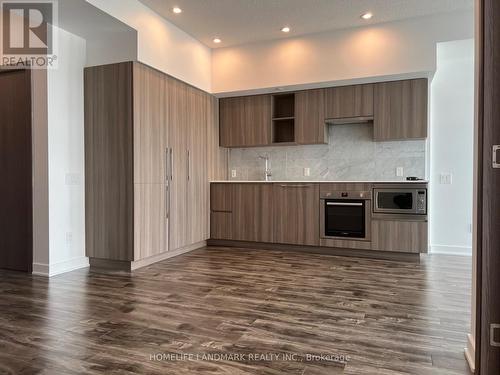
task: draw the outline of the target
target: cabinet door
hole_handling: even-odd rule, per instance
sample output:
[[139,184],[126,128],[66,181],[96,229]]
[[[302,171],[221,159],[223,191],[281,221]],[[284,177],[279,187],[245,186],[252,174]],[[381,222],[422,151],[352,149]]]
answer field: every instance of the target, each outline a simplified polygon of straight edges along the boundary
[[232,212],[232,206],[233,202],[232,198],[233,194],[233,184],[227,183],[212,183],[210,190],[210,207],[211,211],[222,212]]
[[133,217],[134,198],[133,121],[133,63],[122,63],[102,66],[85,68],[85,137],[86,235],[87,257],[128,261],[134,260]]
[[428,86],[427,79],[415,79],[413,80],[407,80],[391,82],[378,83],[375,88],[374,123],[374,137],[376,141],[398,140],[411,139],[423,139],[427,137],[428,112]]
[[138,63],[133,63],[133,87],[134,117],[134,183],[165,183],[167,178],[166,173],[166,152],[168,140],[167,121],[167,112],[168,108],[165,104],[168,91],[165,86],[167,81],[163,74],[153,69]]
[[168,202],[167,200],[168,188],[167,184],[134,184],[134,260],[138,260],[163,253],[168,250],[168,237],[167,208]]
[[273,242],[273,222],[272,218],[273,196],[273,189],[272,184],[264,183],[259,184],[244,183],[233,185],[233,225],[232,230],[233,236],[233,240],[260,242]]
[[363,85],[357,85],[337,87],[326,89],[325,110],[325,115],[327,119],[358,117],[370,117],[374,115],[373,88],[373,84],[367,84]]
[[372,220],[372,250],[401,252],[416,253],[426,253],[428,250],[428,223],[421,221],[401,221],[379,220]]
[[169,218],[170,232],[169,250],[174,250],[187,246],[189,242],[188,222],[190,218],[188,216],[187,196],[188,192],[188,160],[187,149],[189,122],[188,113],[188,85],[174,79],[169,79],[168,89],[169,93],[168,97],[169,107],[169,143],[171,150],[172,178],[170,182],[170,214]]
[[324,114],[325,110],[324,103],[325,90],[321,89],[316,90],[308,90],[295,93],[295,122],[296,142],[300,144],[323,144],[328,142],[327,131]]
[[233,224],[233,217],[231,212],[211,212],[210,218],[211,222],[210,231],[210,238],[212,239],[229,240],[233,240],[233,232],[232,228]]
[[272,118],[271,105],[271,95],[259,95],[253,96],[220,99],[220,127],[221,147],[227,147],[262,146],[271,144],[271,122]]
[[320,213],[319,184],[274,184],[274,214],[275,242],[277,243],[319,246],[320,228],[319,223]]
[[188,90],[188,132],[187,149],[188,189],[187,193],[189,244],[197,243],[205,240],[209,238],[209,185],[206,165],[207,149],[207,117],[206,102],[204,97],[204,93],[199,90],[189,87]]

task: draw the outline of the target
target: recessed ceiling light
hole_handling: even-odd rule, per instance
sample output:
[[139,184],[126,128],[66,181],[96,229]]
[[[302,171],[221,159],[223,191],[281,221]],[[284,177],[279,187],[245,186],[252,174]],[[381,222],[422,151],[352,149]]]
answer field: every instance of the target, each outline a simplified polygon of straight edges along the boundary
[[285,33],[291,32],[289,31],[291,30],[290,27],[286,26],[282,28],[281,31]]
[[371,19],[373,16],[374,15],[370,12],[367,12],[361,15],[361,17],[362,19],[367,20]]
[[213,42],[217,44],[221,43],[221,39],[219,38],[215,38],[214,37]]
[[172,9],[173,13],[178,14],[182,13],[182,9],[178,7],[175,7]]

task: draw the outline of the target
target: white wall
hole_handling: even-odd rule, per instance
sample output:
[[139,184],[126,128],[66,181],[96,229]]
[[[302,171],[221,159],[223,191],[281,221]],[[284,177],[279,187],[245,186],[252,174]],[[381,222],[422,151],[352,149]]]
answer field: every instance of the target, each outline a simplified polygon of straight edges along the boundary
[[86,40],[87,44],[87,65],[91,66],[108,64],[126,61],[137,60],[137,31],[92,5],[84,0],[65,0],[58,2],[58,14],[59,27]]
[[83,71],[86,61],[86,43],[84,39],[59,29],[58,69],[48,70],[48,138],[49,194],[49,275],[55,274],[83,267],[88,265],[88,260],[85,256],[85,224],[84,185],[84,112]]
[[390,77],[435,71],[436,42],[473,38],[473,12],[460,12],[363,27],[315,34],[275,41],[271,41],[217,49],[213,50],[212,69],[213,93],[229,93],[281,86],[308,85],[312,83],[334,83],[378,77]]
[[99,38],[86,39],[87,41],[86,66],[95,66],[137,60],[137,35],[131,35],[127,33],[116,32],[106,33],[106,34]]
[[211,50],[203,44],[157,14],[137,0],[85,0],[91,4],[137,30],[138,36],[138,60],[192,85],[209,92],[211,91]]
[[[471,255],[472,237],[473,179],[474,104],[474,46],[473,39],[462,40],[437,44],[437,69],[431,85],[431,118],[430,151],[431,173],[430,200],[430,231],[431,248],[433,252],[457,253]],[[452,174],[452,184],[440,184],[440,176],[442,174]]]

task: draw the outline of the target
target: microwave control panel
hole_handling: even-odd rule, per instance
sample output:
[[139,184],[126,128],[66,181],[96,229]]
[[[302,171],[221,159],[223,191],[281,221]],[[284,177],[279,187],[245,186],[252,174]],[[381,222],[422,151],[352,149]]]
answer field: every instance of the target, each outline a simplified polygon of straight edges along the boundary
[[416,208],[418,213],[426,213],[427,209],[427,202],[426,195],[427,195],[425,190],[420,190],[418,191],[417,192],[417,206]]

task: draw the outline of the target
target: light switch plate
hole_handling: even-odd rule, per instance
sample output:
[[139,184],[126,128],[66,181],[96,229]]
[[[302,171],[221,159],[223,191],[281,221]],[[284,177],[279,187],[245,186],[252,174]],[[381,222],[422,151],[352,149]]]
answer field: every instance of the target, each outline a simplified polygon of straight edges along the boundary
[[441,173],[440,176],[440,184],[449,185],[451,185],[453,182],[453,177],[451,173]]
[[76,186],[81,185],[81,181],[80,174],[76,173],[66,173],[65,178],[65,184],[69,186]]
[[305,177],[309,177],[310,175],[310,168],[304,168],[304,175]]
[[237,176],[237,171],[238,170],[235,169],[231,170],[231,176],[232,178],[236,178]]
[[66,232],[66,243],[68,247],[71,247],[73,242],[73,233],[71,232]]
[[404,175],[404,168],[402,167],[397,167],[396,170],[396,176],[399,177],[403,177]]

